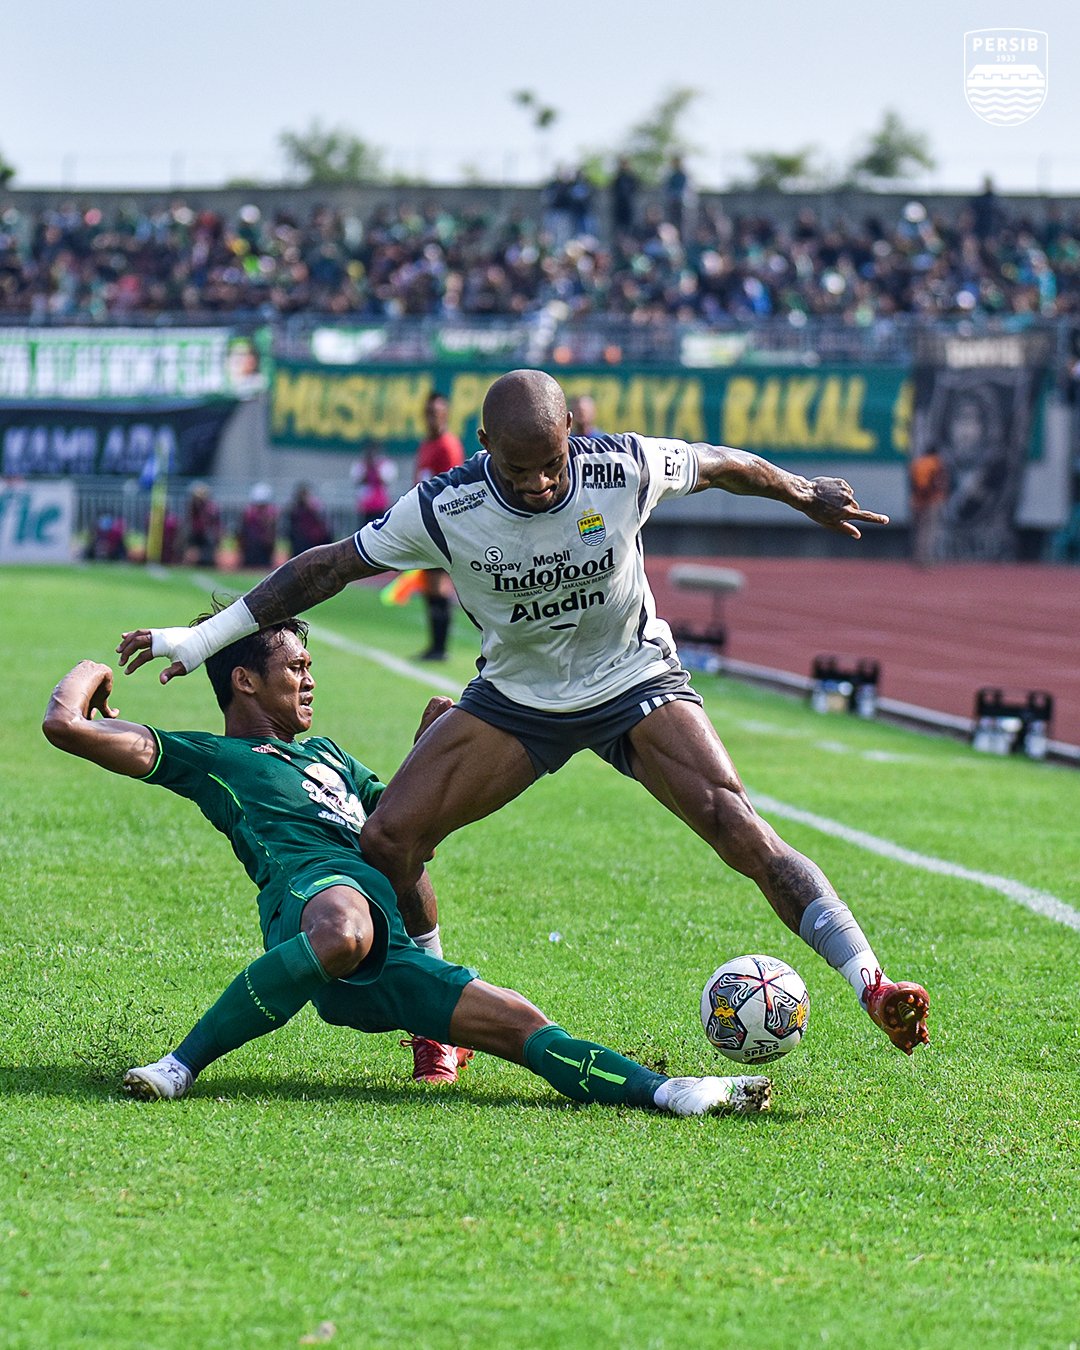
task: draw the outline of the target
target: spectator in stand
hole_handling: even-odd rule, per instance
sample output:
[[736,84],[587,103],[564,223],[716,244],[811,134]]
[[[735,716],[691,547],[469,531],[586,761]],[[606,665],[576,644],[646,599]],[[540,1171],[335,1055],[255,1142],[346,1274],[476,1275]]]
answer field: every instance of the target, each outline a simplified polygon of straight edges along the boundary
[[357,515],[359,528],[384,514],[391,504],[390,488],[396,477],[395,465],[376,441],[368,440],[365,445],[363,457],[352,466],[351,475],[353,483],[357,490]]
[[309,483],[302,482],[297,484],[286,514],[286,525],[291,557],[312,548],[331,542],[333,536],[323,505],[314,495]]
[[991,177],[987,175],[984,179],[981,193],[971,199],[971,207],[973,215],[973,233],[982,244],[999,232],[1004,223],[1004,214]]
[[544,228],[550,238],[551,246],[555,252],[561,251],[573,236],[575,223],[574,178],[568,168],[561,165],[555,176],[545,187],[542,194],[544,209]]
[[631,177],[612,187],[612,219],[633,229],[616,228],[610,248],[595,241],[591,203],[582,217],[581,183],[564,170],[545,189],[542,222],[516,211],[507,218],[469,208],[453,213],[430,206],[379,207],[365,220],[319,205],[306,216],[242,206],[235,216],[174,201],[165,209],[80,207],[70,201],[32,213],[10,204],[0,211],[0,316],[34,322],[59,318],[76,323],[175,314],[192,323],[274,318],[300,313],[380,320],[399,317],[529,316],[554,309],[559,315],[632,317],[637,330],[684,321],[736,323],[761,317],[825,317],[866,331],[901,314],[941,318],[1021,315],[1066,316],[1080,313],[1080,212],[1068,206],[1032,208],[1009,219],[991,185],[949,215],[910,201],[894,222],[877,215],[864,221],[800,210],[796,221],[695,209],[685,167],[676,159],[670,166],[660,208],[642,224],[633,206],[636,187]]
[[221,512],[206,483],[198,483],[192,486],[188,501],[186,524],[186,538],[189,562],[199,566],[213,567],[216,563],[217,551],[221,541],[222,529]]
[[279,512],[272,499],[272,490],[267,483],[257,483],[252,487],[248,504],[244,509],[238,534],[241,565],[250,568],[264,568],[272,565],[278,530]]
[[572,237],[579,239],[588,236],[594,236],[597,231],[593,211],[595,188],[588,178],[583,167],[579,167],[570,182],[568,192],[571,219]]
[[571,400],[569,405],[573,418],[571,434],[578,436],[594,439],[602,437],[605,433],[598,429],[596,425],[596,407],[593,398],[589,395],[579,395]]
[[611,224],[613,236],[632,233],[635,225],[637,196],[640,186],[640,181],[628,157],[624,156],[619,159],[615,173],[610,184],[610,196]]
[[672,158],[670,167],[663,186],[665,221],[674,226],[682,237],[687,221],[690,192],[690,181],[681,156],[677,155]]
[[108,514],[103,514],[98,517],[85,554],[87,560],[104,561],[125,561],[128,556],[123,518]]
[[[418,449],[413,484],[421,484],[464,463],[465,455],[461,440],[448,430],[449,406],[447,398],[437,391],[431,391],[425,404],[425,418],[427,437]],[[450,622],[453,587],[448,575],[443,569],[431,569],[424,572],[424,594],[429,633],[428,645],[418,659],[425,661],[441,661],[446,659]]]
[[163,514],[162,526],[160,562],[165,565],[176,565],[182,561],[181,531],[181,522],[176,512],[167,506]]

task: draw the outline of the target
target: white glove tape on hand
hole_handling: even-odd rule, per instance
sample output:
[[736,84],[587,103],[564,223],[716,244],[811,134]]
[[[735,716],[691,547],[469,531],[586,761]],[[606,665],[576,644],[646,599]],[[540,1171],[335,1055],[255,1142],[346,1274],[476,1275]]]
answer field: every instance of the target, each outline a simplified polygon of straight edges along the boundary
[[212,655],[231,643],[258,630],[258,626],[242,598],[196,627],[171,627],[151,630],[151,654],[155,657],[167,657],[182,664],[186,672],[190,673]]

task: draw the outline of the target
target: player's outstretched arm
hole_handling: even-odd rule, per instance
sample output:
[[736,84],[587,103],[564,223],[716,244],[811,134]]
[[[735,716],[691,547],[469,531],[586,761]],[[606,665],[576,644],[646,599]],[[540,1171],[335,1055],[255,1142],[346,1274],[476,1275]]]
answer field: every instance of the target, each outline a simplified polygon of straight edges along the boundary
[[42,724],[44,735],[57,748],[86,759],[116,773],[134,777],[145,777],[153,767],[157,754],[157,742],[152,732],[145,726],[121,721],[109,702],[113,684],[113,673],[109,666],[85,659],[72,669],[53,690]]
[[253,618],[260,628],[295,616],[339,593],[350,582],[378,574],[386,569],[369,566],[361,559],[352,536],[346,539],[310,549],[285,563],[268,576],[243,598]]
[[889,516],[861,509],[850,485],[844,479],[825,477],[810,479],[790,473],[756,455],[730,447],[698,445],[699,478],[694,491],[712,487],[723,489],[734,494],[760,496],[780,501],[802,512],[817,523],[857,539],[862,537],[858,523],[888,524]]
[[308,550],[279,567],[242,598],[194,628],[139,629],[123,633],[117,650],[121,664],[129,675],[156,657],[170,657],[171,663],[160,675],[161,684],[195,669],[213,653],[260,628],[291,618],[340,592],[349,582],[381,573],[384,569],[371,567],[362,561],[351,538]]

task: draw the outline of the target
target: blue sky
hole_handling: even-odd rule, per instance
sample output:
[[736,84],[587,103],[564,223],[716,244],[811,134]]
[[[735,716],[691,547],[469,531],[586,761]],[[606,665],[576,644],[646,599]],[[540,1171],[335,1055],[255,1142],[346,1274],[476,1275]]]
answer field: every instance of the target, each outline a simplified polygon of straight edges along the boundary
[[[52,0],[8,15],[0,96],[0,150],[17,168],[16,186],[209,186],[231,176],[280,176],[283,164],[275,142],[281,129],[305,129],[313,119],[351,129],[385,150],[391,168],[449,182],[467,165],[485,176],[530,181],[589,149],[610,147],[673,86],[688,85],[702,91],[685,127],[700,149],[691,166],[703,186],[720,186],[741,168],[743,150],[816,146],[822,162],[849,162],[887,106],[928,135],[939,165],[918,186],[973,190],[988,171],[1003,190],[1080,192],[1080,6],[1061,0],[1000,4],[906,0],[901,6],[839,0],[670,0],[663,6],[638,0],[548,0],[543,6],[515,8],[489,0],[461,0],[454,8],[427,0],[398,0],[394,5],[326,0],[243,0],[231,5],[196,0],[168,9],[127,0]],[[963,33],[982,28],[1038,28],[1048,33],[1049,97],[1039,114],[1020,128],[991,127],[966,107],[963,90]],[[526,87],[560,113],[552,129],[541,137],[510,96]]]

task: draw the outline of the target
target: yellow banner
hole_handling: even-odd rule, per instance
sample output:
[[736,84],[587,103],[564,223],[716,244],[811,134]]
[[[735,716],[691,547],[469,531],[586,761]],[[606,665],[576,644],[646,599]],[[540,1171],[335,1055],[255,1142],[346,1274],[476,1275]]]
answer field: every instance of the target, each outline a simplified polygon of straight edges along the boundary
[[[606,432],[636,431],[646,435],[731,445],[771,456],[782,454],[901,456],[907,453],[911,395],[907,372],[898,368],[797,370],[765,368],[700,371],[562,370],[555,372],[568,397],[589,394],[596,404],[598,426]],[[451,368],[346,368],[279,362],[275,369],[270,402],[270,438],[277,446],[353,450],[368,437],[399,453],[411,453],[425,436],[423,406],[433,388],[447,395],[451,427],[472,454],[484,396],[499,372]]]

